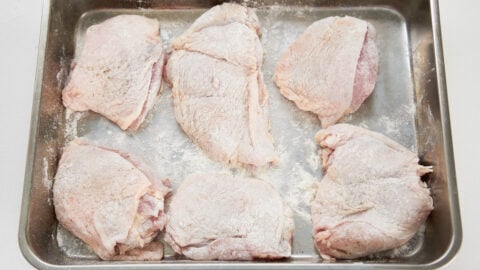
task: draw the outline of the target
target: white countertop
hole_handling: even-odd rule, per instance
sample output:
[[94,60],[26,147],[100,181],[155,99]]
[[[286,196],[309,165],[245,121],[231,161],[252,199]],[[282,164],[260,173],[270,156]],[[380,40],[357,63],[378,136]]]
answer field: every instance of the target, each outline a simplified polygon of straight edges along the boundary
[[[33,269],[22,256],[18,246],[17,235],[24,174],[35,73],[42,4],[40,0],[17,0],[13,1],[2,1],[2,13],[0,17],[0,89],[2,98],[0,100],[0,126],[2,130],[0,143],[0,179],[1,183],[0,192],[0,269]],[[463,242],[459,253],[445,269],[479,269],[480,257],[477,250],[480,240],[480,195],[476,194],[480,191],[480,182],[477,171],[480,160],[480,67],[480,22],[480,1],[470,0],[451,1],[447,0],[440,0],[440,8],[450,110],[455,156],[455,161],[460,200],[463,229]]]

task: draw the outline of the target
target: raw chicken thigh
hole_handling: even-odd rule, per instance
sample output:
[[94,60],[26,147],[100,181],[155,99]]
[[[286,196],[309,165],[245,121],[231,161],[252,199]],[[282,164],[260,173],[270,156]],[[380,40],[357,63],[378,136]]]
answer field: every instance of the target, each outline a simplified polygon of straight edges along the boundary
[[84,39],[83,46],[72,70],[69,82],[63,91],[63,102],[65,106],[75,111],[85,111],[89,110],[99,113],[118,125],[122,129],[136,130],[144,120],[148,112],[153,106],[161,86],[162,71],[164,63],[164,54],[161,40],[159,36],[159,24],[157,20],[135,15],[119,15],[87,29]]
[[95,145],[83,139],[75,139],[65,149],[58,166],[53,189],[53,196],[56,215],[59,223],[90,246],[98,256],[105,260],[160,260],[163,256],[163,246],[159,243],[151,243],[152,239],[164,228],[166,221],[164,213],[164,197],[168,195],[170,191],[168,180],[161,181],[155,178],[141,162],[122,152]]
[[325,128],[335,123],[345,115],[356,111],[373,90],[376,82],[378,65],[378,52],[374,41],[376,36],[375,28],[366,21],[346,16],[348,17],[329,17],[318,21],[309,26],[306,30],[288,49],[279,60],[275,70],[274,80],[280,91],[287,99],[294,101],[299,108],[305,111],[310,111],[318,115],[322,125]]
[[263,52],[259,37],[260,25],[253,10],[237,4],[227,3],[213,7],[198,18],[186,32],[172,42],[173,51],[167,63],[166,71],[167,79],[172,85],[176,119],[187,135],[207,153],[212,159],[235,165],[258,167],[265,166],[276,161],[272,139],[269,132],[268,103],[268,96],[264,87],[261,69]]
[[352,259],[403,245],[414,235],[433,209],[433,202],[426,184],[420,180],[420,176],[430,172],[432,168],[419,165],[416,154],[388,138],[380,134],[347,124],[337,124],[319,132],[316,139],[323,149],[321,153],[323,167],[325,171],[324,177],[318,185],[318,189],[312,207],[312,217],[314,229],[314,238],[317,249],[324,258],[332,257],[346,259]]
[[165,234],[165,239],[177,253],[182,254],[195,260],[251,260],[257,258],[276,258],[289,257],[291,253],[291,243],[294,226],[292,212],[283,201],[279,194],[269,183],[253,178],[237,178],[223,174],[195,174],[187,177],[174,195],[167,211],[168,221]]

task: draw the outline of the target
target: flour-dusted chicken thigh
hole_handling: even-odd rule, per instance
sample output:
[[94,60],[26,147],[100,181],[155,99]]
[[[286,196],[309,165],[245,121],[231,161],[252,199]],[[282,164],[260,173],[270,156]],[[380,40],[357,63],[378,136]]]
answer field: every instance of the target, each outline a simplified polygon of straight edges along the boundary
[[86,140],[76,139],[65,148],[58,167],[53,188],[53,196],[56,215],[59,223],[90,246],[98,256],[105,260],[160,260],[163,256],[163,246],[159,243],[151,243],[152,239],[164,228],[166,221],[164,213],[164,197],[168,195],[170,191],[168,180],[161,181],[155,178],[140,161],[123,152],[95,145]]
[[419,177],[430,172],[432,168],[419,165],[417,155],[399,144],[380,134],[347,124],[337,124],[319,132],[316,139],[322,148],[322,162],[325,173],[320,183],[312,207],[312,217],[314,229],[314,238],[316,246],[322,256],[349,259],[365,256],[377,252],[401,246],[413,237],[433,209],[433,202],[426,184]]
[[287,50],[280,59],[275,70],[274,80],[280,91],[287,99],[294,101],[299,108],[305,111],[310,111],[318,115],[322,125],[325,128],[335,123],[346,114],[356,111],[373,90],[376,82],[378,65],[378,53],[375,43],[376,33],[374,27],[367,22],[353,17],[330,17],[317,21],[308,27],[305,31]]
[[187,177],[174,195],[167,211],[168,221],[165,234],[165,239],[176,252],[195,260],[251,260],[257,258],[282,258],[291,256],[291,243],[294,227],[292,211],[283,201],[278,192],[268,183],[258,179],[250,178],[233,177],[225,174],[194,174]]
[[205,151],[212,159],[232,164],[259,167],[267,165],[276,161],[272,139],[269,132],[268,103],[268,96],[264,86],[261,70],[263,51],[259,38],[260,26],[257,18],[253,10],[237,4],[226,3],[210,9],[197,19],[186,32],[172,42],[172,53],[167,64],[166,71],[167,79],[172,85],[176,119],[187,135]]
[[159,33],[159,24],[157,20],[135,15],[119,15],[96,25],[89,27],[85,34],[82,48],[78,58],[74,62],[69,81],[63,92],[63,102],[65,106],[75,111],[85,111],[89,110],[99,113],[118,125],[122,129],[136,130],[144,120],[148,112],[153,106],[161,86],[162,71],[164,63],[164,54]]

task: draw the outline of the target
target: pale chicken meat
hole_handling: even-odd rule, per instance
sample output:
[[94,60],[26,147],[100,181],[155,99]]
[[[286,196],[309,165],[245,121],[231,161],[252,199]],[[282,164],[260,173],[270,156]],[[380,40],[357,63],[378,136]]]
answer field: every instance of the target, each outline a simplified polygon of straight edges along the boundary
[[242,165],[248,167],[260,167],[268,165],[276,161],[272,139],[269,130],[270,126],[267,107],[268,97],[263,81],[261,70],[263,58],[263,50],[259,39],[260,25],[253,10],[237,4],[226,3],[212,8],[199,17],[186,32],[172,42],[172,52],[166,67],[166,78],[172,85],[172,89],[176,119],[186,134],[208,154],[212,159],[235,165]]
[[160,260],[163,256],[163,246],[159,243],[151,242],[156,235],[165,227],[166,217],[164,213],[164,199],[170,192],[168,180],[158,180],[141,161],[123,152],[95,145],[85,139],[75,139],[65,148],[58,167],[53,188],[53,198],[56,216],[60,224],[91,247],[98,256],[105,260]]
[[122,129],[136,130],[143,122],[148,112],[153,106],[161,87],[162,73],[164,62],[164,54],[159,33],[159,24],[157,20],[135,15],[119,15],[103,22],[89,27],[84,35],[83,46],[78,57],[74,62],[69,81],[63,92],[63,105],[75,111],[86,111],[90,110],[99,113],[118,125]]
[[165,240],[176,252],[194,260],[250,260],[258,258],[269,259],[288,257],[291,255],[291,244],[294,226],[292,211],[283,201],[277,190],[267,182],[254,178],[247,178],[235,177],[224,174],[194,174],[187,177],[173,197],[167,211],[168,223],[165,230]]
[[337,124],[319,132],[316,139],[322,148],[321,152],[324,176],[320,182],[312,206],[312,218],[314,230],[314,240],[319,253],[325,258],[331,257],[345,259],[352,259],[401,246],[413,237],[433,209],[433,201],[427,186],[419,177],[432,171],[431,167],[419,165],[419,159],[415,153],[381,134],[347,124]]
[[275,70],[274,80],[283,96],[292,101],[302,110],[315,113],[321,121],[322,127],[326,128],[340,120],[344,115],[356,111],[365,100],[372,93],[376,82],[378,66],[378,54],[375,42],[376,32],[371,24],[363,20],[347,16],[348,17],[330,17],[317,21],[308,27],[305,31],[287,50],[280,59]]

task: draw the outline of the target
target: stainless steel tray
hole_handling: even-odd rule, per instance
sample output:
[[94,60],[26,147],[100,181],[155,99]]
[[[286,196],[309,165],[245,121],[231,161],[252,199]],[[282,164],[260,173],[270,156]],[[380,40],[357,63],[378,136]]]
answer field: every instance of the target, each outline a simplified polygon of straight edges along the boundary
[[[459,249],[462,236],[449,121],[437,1],[423,0],[297,1],[244,1],[247,5],[256,7],[263,29],[262,42],[265,50],[263,70],[266,87],[269,93],[272,130],[280,160],[280,166],[255,173],[275,185],[295,211],[295,230],[293,256],[289,260],[248,262],[195,262],[176,255],[167,247],[164,260],[157,262],[111,262],[99,260],[83,243],[57,224],[51,201],[52,181],[63,146],[75,136],[87,137],[99,143],[131,152],[141,157],[162,177],[170,177],[175,189],[186,175],[195,171],[229,171],[235,174],[245,174],[243,169],[232,170],[207,158],[183,133],[174,120],[170,91],[167,86],[143,127],[137,133],[125,133],[103,118],[93,113],[69,113],[61,104],[61,90],[65,84],[72,59],[81,47],[83,34],[87,27],[117,14],[134,13],[156,18],[161,22],[161,34],[167,47],[169,40],[181,33],[206,9],[223,1],[194,1],[68,0],[45,0],[44,4],[29,146],[19,233],[20,248],[28,261],[34,266],[44,269],[88,268],[95,269],[162,269],[166,268],[189,269],[236,268],[276,269],[285,268],[318,269],[400,269],[431,269],[447,264]],[[313,247],[308,204],[312,194],[311,183],[322,179],[313,136],[320,126],[315,116],[298,110],[292,103],[282,98],[272,81],[273,69],[280,55],[297,36],[313,21],[331,15],[350,15],[369,20],[377,29],[380,58],[379,76],[375,91],[359,111],[344,120],[383,133],[419,153],[422,163],[435,166],[434,173],[424,178],[431,188],[435,209],[420,232],[403,247],[357,260],[323,263]]]

